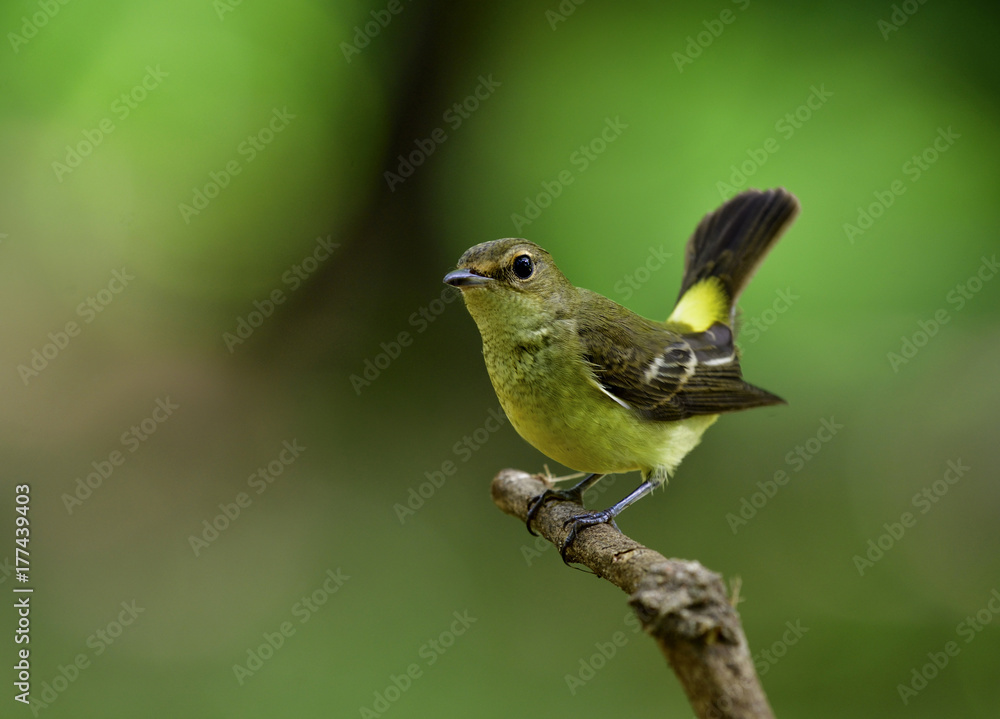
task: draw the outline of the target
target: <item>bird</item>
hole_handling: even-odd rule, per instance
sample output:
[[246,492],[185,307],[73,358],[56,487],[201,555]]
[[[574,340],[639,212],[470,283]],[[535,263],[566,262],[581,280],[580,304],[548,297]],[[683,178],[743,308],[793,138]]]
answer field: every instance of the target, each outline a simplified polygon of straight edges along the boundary
[[521,237],[484,242],[468,249],[442,281],[458,289],[480,332],[487,371],[504,412],[519,435],[546,456],[587,476],[570,489],[547,489],[530,502],[526,523],[529,530],[541,506],[555,499],[582,503],[583,493],[605,475],[640,471],[642,480],[635,490],[607,509],[576,514],[565,521],[568,532],[560,548],[562,559],[583,528],[607,522],[617,529],[616,518],[624,509],[665,483],[720,414],[785,403],[783,398],[743,381],[737,339],[737,300],[769,251],[800,212],[798,198],[783,188],[743,191],[703,217],[686,245],[683,274],[676,304],[665,322],[646,318],[595,292],[574,286],[558,268],[549,252]]

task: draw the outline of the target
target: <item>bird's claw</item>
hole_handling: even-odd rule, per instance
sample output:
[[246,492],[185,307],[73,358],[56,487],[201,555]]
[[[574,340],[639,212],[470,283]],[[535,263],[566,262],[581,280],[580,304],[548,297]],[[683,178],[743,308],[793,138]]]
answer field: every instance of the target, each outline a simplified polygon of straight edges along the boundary
[[582,499],[582,492],[577,491],[573,488],[562,490],[549,488],[545,490],[530,501],[526,517],[526,525],[527,529],[532,536],[539,536],[533,530],[531,526],[532,522],[545,503],[552,500],[569,501],[580,503]]
[[571,528],[560,548],[560,555],[565,564],[569,565],[566,554],[569,547],[576,539],[582,529],[600,524],[610,524],[616,531],[621,532],[614,519],[616,515],[609,510],[604,510],[574,515],[565,520],[563,526]]

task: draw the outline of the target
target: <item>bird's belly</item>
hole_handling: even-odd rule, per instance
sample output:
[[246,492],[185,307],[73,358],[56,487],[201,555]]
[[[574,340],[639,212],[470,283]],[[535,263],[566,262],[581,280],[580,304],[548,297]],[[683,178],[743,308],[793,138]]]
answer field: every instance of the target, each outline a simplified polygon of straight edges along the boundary
[[[645,473],[669,474],[698,442],[702,434],[716,419],[716,415],[694,417],[679,421],[663,422],[642,419],[604,394],[592,380],[583,362],[566,365],[548,362],[549,372],[538,373],[512,363],[500,369],[488,362],[491,378],[502,406],[515,429],[523,438],[547,456],[574,470],[607,474],[641,470]],[[522,362],[533,363],[534,357],[521,358]]]

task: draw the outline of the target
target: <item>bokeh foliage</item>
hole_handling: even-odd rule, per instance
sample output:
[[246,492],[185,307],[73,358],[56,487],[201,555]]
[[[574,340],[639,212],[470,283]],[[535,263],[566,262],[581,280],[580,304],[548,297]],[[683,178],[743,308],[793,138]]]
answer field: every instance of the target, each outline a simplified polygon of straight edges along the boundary
[[[406,686],[383,713],[416,717],[580,714],[687,717],[691,711],[652,643],[631,632],[623,595],[568,569],[489,502],[489,480],[503,466],[539,470],[547,460],[490,417],[496,405],[471,319],[439,282],[468,245],[519,234],[547,247],[569,278],[651,317],[666,317],[677,292],[687,234],[732,188],[786,186],[800,198],[804,211],[742,297],[744,368],[748,380],[786,398],[790,405],[723,417],[666,488],[623,515],[623,530],[670,556],[692,558],[741,581],[745,629],[769,695],[778,716],[983,717],[995,715],[998,569],[998,287],[995,277],[998,138],[996,11],[992,4],[724,2],[710,3],[512,3],[176,2],[161,6],[16,1],[0,9],[7,44],[0,51],[0,283],[3,369],[1,527],[12,527],[14,484],[32,484],[32,690],[36,696],[82,653],[90,662],[41,714],[56,717],[179,716],[360,716],[393,684]],[[952,640],[961,651],[904,704],[898,691]],[[620,630],[628,641],[574,693],[565,682]],[[295,629],[251,677],[232,670],[284,626]],[[129,601],[146,610],[110,644],[99,638]],[[77,485],[118,450],[124,460],[88,494]],[[592,502],[610,505],[638,479],[624,476]],[[213,540],[203,525],[239,505],[243,508]],[[789,622],[809,629],[793,644],[781,645]],[[953,484],[943,482],[950,461],[969,467]],[[859,571],[869,540],[886,548]],[[283,441],[307,448],[282,465]],[[157,423],[157,399],[179,407]],[[820,442],[823,421],[843,427]],[[115,271],[135,278],[116,292]],[[14,552],[5,529],[0,561]]]

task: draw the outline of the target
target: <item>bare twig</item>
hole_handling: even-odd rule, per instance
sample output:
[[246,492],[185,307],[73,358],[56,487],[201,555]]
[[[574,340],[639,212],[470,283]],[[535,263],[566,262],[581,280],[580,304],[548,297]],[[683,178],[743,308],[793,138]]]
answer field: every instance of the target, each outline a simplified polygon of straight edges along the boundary
[[[623,535],[608,525],[598,525],[583,530],[567,552],[568,559],[586,566],[630,595],[629,603],[634,608],[646,631],[654,637],[683,687],[698,717],[702,719],[774,719],[756,673],[738,614],[728,598],[721,576],[706,569],[698,562],[667,558]],[[539,478],[518,470],[508,469],[500,472],[492,483],[492,499],[502,511],[525,521],[530,500],[547,487]],[[564,526],[566,519],[585,510],[579,505],[566,502],[548,502],[537,515],[531,526],[558,548],[569,532]]]

